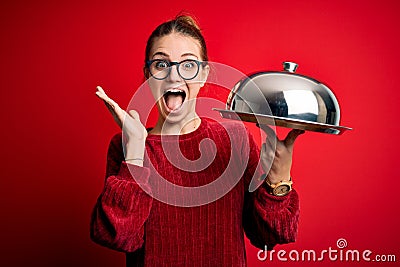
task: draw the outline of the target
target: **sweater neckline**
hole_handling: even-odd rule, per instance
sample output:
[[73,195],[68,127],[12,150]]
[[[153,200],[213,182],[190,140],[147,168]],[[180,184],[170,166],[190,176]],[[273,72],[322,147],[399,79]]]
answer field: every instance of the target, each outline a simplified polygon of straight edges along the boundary
[[151,141],[157,141],[164,140],[166,141],[179,139],[179,141],[190,139],[201,134],[206,131],[208,123],[207,119],[205,118],[200,118],[200,123],[199,127],[195,130],[189,133],[176,135],[168,135],[154,134],[150,134],[148,135],[146,140]]

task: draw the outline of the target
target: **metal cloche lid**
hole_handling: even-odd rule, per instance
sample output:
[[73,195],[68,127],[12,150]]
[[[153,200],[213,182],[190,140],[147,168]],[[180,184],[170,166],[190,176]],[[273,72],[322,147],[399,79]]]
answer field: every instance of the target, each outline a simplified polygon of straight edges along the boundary
[[307,76],[295,73],[299,65],[293,62],[283,62],[283,71],[267,71],[257,72],[239,81],[232,90],[227,100],[226,110],[218,109],[222,117],[226,118],[235,119],[263,124],[274,125],[297,129],[333,134],[341,134],[350,128],[339,125],[340,119],[340,109],[338,101],[332,91],[324,84],[314,79]]

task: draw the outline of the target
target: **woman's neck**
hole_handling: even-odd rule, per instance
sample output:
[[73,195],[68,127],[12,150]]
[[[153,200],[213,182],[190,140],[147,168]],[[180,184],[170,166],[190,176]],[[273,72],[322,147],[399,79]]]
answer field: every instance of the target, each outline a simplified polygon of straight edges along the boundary
[[187,134],[194,131],[200,126],[201,122],[200,118],[196,113],[195,116],[191,119],[179,122],[171,123],[167,121],[163,118],[160,115],[155,126],[149,133],[149,134],[164,135],[178,135]]

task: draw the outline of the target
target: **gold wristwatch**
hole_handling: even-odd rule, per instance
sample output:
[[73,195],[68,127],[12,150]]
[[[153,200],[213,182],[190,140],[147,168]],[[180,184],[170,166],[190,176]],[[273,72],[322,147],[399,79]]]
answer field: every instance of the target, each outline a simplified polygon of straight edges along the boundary
[[270,190],[269,189],[269,193],[275,196],[286,196],[292,189],[292,185],[293,183],[291,178],[291,176],[289,181],[281,181],[275,184],[271,184],[268,178],[265,179],[266,182]]

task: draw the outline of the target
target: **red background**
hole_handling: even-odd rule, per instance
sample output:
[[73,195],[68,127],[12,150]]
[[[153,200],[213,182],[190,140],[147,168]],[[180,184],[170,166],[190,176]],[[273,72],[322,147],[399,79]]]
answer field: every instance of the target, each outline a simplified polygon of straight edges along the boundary
[[[95,96],[95,86],[100,84],[123,106],[127,105],[133,93],[143,81],[142,71],[145,43],[152,30],[160,23],[175,16],[181,10],[189,11],[197,17],[208,42],[210,60],[227,64],[247,73],[259,70],[278,70],[285,59],[299,63],[299,73],[311,76],[329,85],[338,97],[342,112],[342,125],[354,127],[354,131],[338,136],[310,133],[301,136],[296,143],[292,176],[301,198],[301,217],[298,242],[277,248],[304,250],[336,248],[337,239],[346,238],[349,249],[370,249],[376,254],[395,254],[400,261],[398,241],[399,235],[398,196],[399,180],[398,139],[399,77],[398,73],[399,51],[399,6],[397,1],[247,1],[243,2],[223,1],[145,1],[141,3],[130,1],[3,1],[0,5],[1,121],[1,234],[0,265],[5,266],[124,266],[124,255],[98,246],[89,240],[89,219],[92,207],[103,186],[106,150],[110,138],[118,129],[108,112]],[[248,266],[269,266],[270,262],[258,262],[256,255],[257,249],[247,244]],[[352,264],[326,261],[315,265],[324,266]],[[311,263],[290,262],[294,266],[307,266]],[[287,264],[274,261],[275,267]]]

